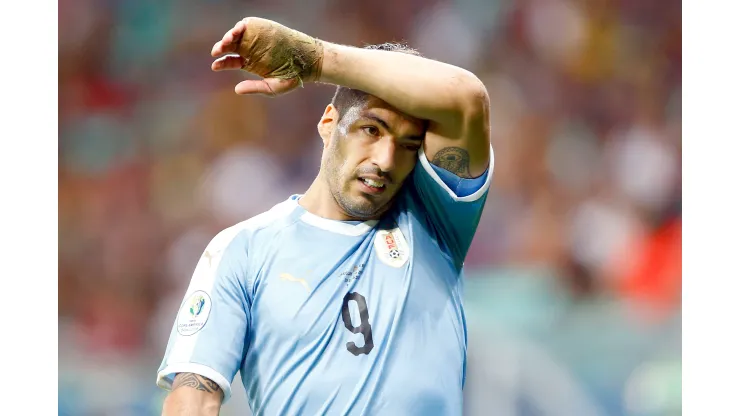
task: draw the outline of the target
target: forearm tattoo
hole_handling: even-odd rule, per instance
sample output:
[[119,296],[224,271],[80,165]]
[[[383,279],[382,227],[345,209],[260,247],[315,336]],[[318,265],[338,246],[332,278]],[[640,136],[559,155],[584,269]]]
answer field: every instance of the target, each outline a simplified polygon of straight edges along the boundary
[[470,163],[470,159],[468,151],[464,149],[456,147],[448,147],[439,151],[434,157],[431,163],[448,171],[462,178],[472,178],[469,168]]
[[173,390],[183,386],[189,387],[209,393],[220,392],[220,388],[218,384],[207,378],[193,373],[180,373],[175,378],[172,389]]

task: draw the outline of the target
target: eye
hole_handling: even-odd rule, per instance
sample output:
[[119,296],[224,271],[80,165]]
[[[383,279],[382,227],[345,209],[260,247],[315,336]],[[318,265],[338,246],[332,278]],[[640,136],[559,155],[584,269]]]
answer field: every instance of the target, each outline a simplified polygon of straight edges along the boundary
[[420,145],[412,144],[407,144],[402,146],[407,150],[411,151],[416,152],[420,149],[421,146]]
[[361,129],[368,135],[376,137],[380,135],[380,131],[377,127],[373,126],[365,126]]

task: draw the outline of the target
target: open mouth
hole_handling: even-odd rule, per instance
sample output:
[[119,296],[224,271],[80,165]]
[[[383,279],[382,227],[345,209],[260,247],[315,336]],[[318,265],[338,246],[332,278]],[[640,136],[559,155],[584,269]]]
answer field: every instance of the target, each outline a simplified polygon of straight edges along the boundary
[[372,194],[378,194],[383,192],[386,188],[385,184],[381,182],[375,181],[371,179],[365,178],[357,178],[362,187],[364,192]]

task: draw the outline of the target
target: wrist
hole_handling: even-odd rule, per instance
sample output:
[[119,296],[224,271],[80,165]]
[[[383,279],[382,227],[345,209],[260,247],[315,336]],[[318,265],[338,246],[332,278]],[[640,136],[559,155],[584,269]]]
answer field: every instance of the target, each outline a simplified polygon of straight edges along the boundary
[[323,54],[319,64],[318,76],[316,82],[338,85],[342,85],[341,81],[338,76],[340,73],[342,55],[349,47],[321,40],[323,48]]
[[318,38],[313,38],[313,50],[315,51],[316,55],[315,54],[316,59],[309,68],[310,72],[307,77],[304,78],[304,82],[321,82],[321,78],[323,70],[326,53],[326,50],[328,42],[326,42]]

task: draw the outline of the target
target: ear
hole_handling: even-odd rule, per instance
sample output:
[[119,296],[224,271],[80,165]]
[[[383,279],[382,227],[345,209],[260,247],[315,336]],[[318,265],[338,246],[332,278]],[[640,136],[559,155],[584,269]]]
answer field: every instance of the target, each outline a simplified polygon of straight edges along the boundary
[[333,105],[329,104],[326,108],[317,126],[318,131],[323,141],[325,147],[327,147],[334,130],[337,126],[339,113]]

